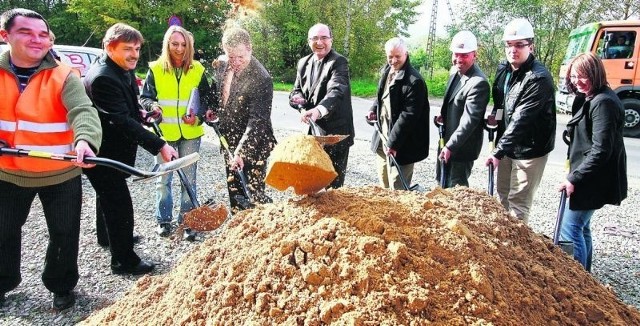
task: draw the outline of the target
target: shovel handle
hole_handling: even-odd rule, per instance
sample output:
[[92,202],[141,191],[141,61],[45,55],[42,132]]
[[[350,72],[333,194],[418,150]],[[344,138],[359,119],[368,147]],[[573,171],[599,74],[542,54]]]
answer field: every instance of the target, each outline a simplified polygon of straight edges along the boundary
[[492,162],[490,162],[488,168],[488,190],[487,190],[489,195],[492,196],[494,195],[494,166]]
[[564,213],[566,204],[566,188],[561,191],[559,207],[557,214],[555,226],[554,231],[553,243],[558,246],[560,236],[560,232]]

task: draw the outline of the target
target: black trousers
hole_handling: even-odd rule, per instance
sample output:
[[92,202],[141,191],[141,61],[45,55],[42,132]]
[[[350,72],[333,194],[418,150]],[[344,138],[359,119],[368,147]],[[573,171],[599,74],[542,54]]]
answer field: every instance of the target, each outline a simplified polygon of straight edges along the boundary
[[339,188],[343,186],[346,174],[348,162],[349,147],[337,146],[326,146],[325,150],[328,154],[332,162],[332,164],[338,175],[332,182],[327,188]]
[[[243,160],[244,166],[243,170],[248,182],[247,186],[251,194],[253,200],[258,203],[269,203],[273,200],[265,194],[265,184],[264,180],[266,176],[266,171],[267,165],[264,163],[269,154],[266,154],[264,158],[260,157],[248,157]],[[234,171],[230,169],[228,156],[223,154],[225,161],[225,165],[227,177],[227,187],[230,200],[230,205],[233,210],[240,210],[244,209],[236,198],[245,196],[240,178]],[[254,163],[255,162],[263,162],[259,165]]]
[[[468,181],[473,167],[474,161],[455,161],[449,160],[449,162],[444,165],[445,171],[445,188],[449,188],[453,187],[457,185],[469,187]],[[439,159],[436,162],[436,179],[440,184],[441,178],[441,171],[442,167],[441,162]]]
[[82,198],[81,177],[79,176],[62,183],[54,185],[39,187],[22,187],[8,182],[0,181],[0,292],[7,292],[17,287],[21,280],[20,268],[21,258],[21,228],[26,222],[33,201],[37,195],[41,201],[49,234],[49,241],[46,252],[44,269],[42,275],[42,281],[48,290],[55,293],[63,293],[72,290],[77,284],[79,277],[77,262],[79,242],[81,204]]
[[[97,166],[90,169],[85,169],[84,171],[96,192],[96,204],[97,210],[101,210],[102,214],[96,214],[97,222],[98,241],[102,244],[105,228],[111,255],[111,264],[121,264],[125,266],[130,266],[137,265],[140,261],[139,256],[134,252],[133,247],[134,214],[132,201],[126,180],[127,175],[119,172],[107,167]],[[100,226],[103,222],[105,227]]]

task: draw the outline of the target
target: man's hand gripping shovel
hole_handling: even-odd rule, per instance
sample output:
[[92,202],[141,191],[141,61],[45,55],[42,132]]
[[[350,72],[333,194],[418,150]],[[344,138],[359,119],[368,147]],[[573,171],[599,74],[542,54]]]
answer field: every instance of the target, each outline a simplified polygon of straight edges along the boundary
[[[444,137],[444,122],[442,116],[435,116],[433,121],[435,125],[438,129],[439,136],[438,151],[438,155],[443,150],[445,146]],[[446,188],[446,179],[447,181],[446,172],[446,161],[442,160],[440,162],[440,185],[442,189]]]
[[[240,180],[241,185],[242,189],[244,195],[236,195],[235,199],[238,204],[243,209],[249,209],[255,207],[255,203],[253,199],[250,191],[248,187],[248,180],[246,176],[241,167],[237,167],[234,171]],[[233,160],[234,156],[230,149],[227,141],[224,135],[220,131],[218,125],[219,120],[216,116],[215,119],[210,121],[206,120],[205,123],[209,126],[213,128],[220,141],[221,146],[225,151],[229,158],[229,160]]]
[[[388,165],[390,169],[393,165],[397,169],[400,180],[403,186],[404,190],[412,191],[416,191],[420,188],[419,184],[415,184],[410,186],[401,170],[400,166],[393,155],[387,155]],[[384,147],[386,146],[384,142],[385,138],[382,133],[381,127],[377,119],[371,120],[367,117],[367,121],[369,124],[373,124],[376,131],[377,132]]]
[[[495,147],[495,133],[498,127],[497,121],[494,115],[489,115],[486,120],[484,128],[488,131],[489,149],[491,153]],[[488,170],[488,182],[487,191],[490,196],[493,196],[494,192],[494,172],[495,168],[493,163],[489,163]]]

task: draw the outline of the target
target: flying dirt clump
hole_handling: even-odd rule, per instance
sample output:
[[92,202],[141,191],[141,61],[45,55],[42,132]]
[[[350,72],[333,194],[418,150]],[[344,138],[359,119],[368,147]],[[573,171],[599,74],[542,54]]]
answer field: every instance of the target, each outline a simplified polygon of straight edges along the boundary
[[623,303],[553,244],[508,215],[496,200],[478,191],[458,187],[450,190],[437,189],[427,194],[386,190],[376,187],[338,189],[263,206],[237,214],[222,230],[218,237],[208,239],[182,259],[173,270],[165,275],[142,277],[119,301],[89,317],[83,324],[92,325],[273,325],[277,324],[294,325],[350,324],[355,325],[421,325],[431,323],[442,325],[640,325],[640,312]]

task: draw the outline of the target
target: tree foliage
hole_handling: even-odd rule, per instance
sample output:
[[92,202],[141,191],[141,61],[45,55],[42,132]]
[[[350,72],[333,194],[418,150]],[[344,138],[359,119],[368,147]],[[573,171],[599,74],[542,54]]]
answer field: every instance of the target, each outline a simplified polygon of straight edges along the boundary
[[503,43],[501,39],[504,27],[510,20],[520,17],[526,17],[532,24],[535,31],[535,39],[534,54],[554,75],[559,69],[568,41],[568,36],[571,30],[583,24],[597,21],[615,19],[626,19],[639,13],[640,1],[634,0],[623,0],[616,2],[600,0],[487,0],[485,1],[475,1],[464,4],[466,10],[457,10],[460,14],[456,20],[461,23],[450,27],[448,39],[456,32],[463,29],[471,30],[476,36],[479,44],[478,63],[487,75],[493,75],[498,62],[504,59]]
[[351,74],[355,77],[373,77],[379,66],[384,63],[383,44],[391,37],[406,34],[406,27],[415,20],[415,8],[420,2],[416,0],[343,0],[324,2],[321,6],[315,0],[266,0],[260,14],[244,24],[253,34],[256,45],[254,49],[258,56],[265,59],[267,65],[275,77],[281,80],[291,82],[295,76],[295,66],[298,59],[310,53],[307,41],[307,30],[316,23],[321,22],[330,26],[333,34],[333,49],[349,58]]

